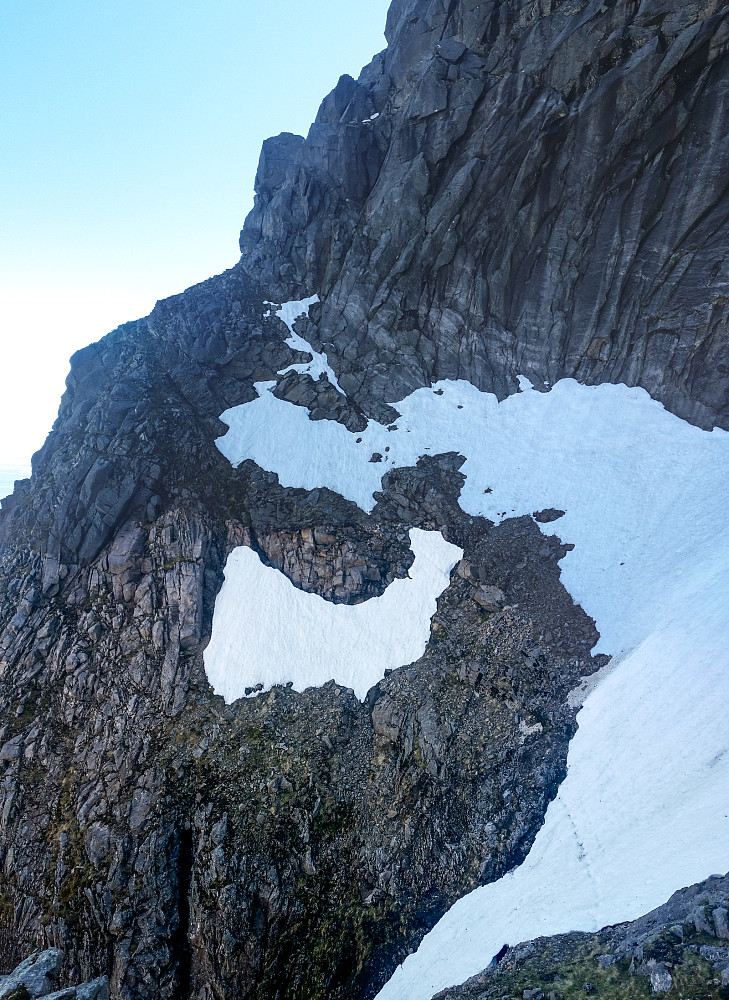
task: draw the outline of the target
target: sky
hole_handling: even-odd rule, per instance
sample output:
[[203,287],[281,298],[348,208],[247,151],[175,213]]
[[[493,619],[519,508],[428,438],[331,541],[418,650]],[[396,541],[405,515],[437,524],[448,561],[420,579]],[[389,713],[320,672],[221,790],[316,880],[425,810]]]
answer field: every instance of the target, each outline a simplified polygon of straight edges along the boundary
[[354,76],[385,44],[383,30],[389,0],[352,0],[336,5],[325,0],[255,0],[105,0],[0,0],[0,89],[3,111],[0,121],[0,497],[11,490],[14,476],[27,474],[31,454],[41,446],[57,412],[71,353],[127,321],[147,314],[158,300],[232,266],[238,260],[238,235],[253,199],[253,183],[262,140],[283,131],[305,134],[321,102],[343,72]]

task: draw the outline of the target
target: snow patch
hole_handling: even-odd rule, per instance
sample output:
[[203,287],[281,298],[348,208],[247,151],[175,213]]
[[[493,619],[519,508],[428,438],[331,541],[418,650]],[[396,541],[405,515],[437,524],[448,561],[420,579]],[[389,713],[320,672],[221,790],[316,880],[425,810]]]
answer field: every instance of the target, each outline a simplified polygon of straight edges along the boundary
[[[292,364],[276,373],[280,375],[284,375],[291,371],[309,375],[316,382],[322,375],[326,375],[331,383],[341,395],[345,395],[338,382],[336,375],[331,367],[325,354],[316,352],[310,344],[302,337],[294,332],[293,327],[296,320],[302,316],[307,315],[311,305],[320,302],[317,294],[301,300],[292,300],[284,303],[274,312],[287,326],[290,334],[285,343],[295,350],[312,354],[312,360],[308,362]],[[272,309],[273,303],[267,303]]]
[[525,720],[521,720],[519,726],[520,733],[522,737],[522,742],[524,742],[529,736],[543,732],[543,725],[538,722],[532,725],[528,725]]
[[264,565],[253,550],[242,545],[231,552],[225,568],[225,580],[215,605],[211,640],[204,654],[205,671],[215,690],[229,703],[245,695],[245,688],[262,684],[264,689],[291,681],[296,691],[333,681],[353,689],[359,699],[364,699],[368,690],[384,676],[384,672],[412,662],[422,656],[430,634],[430,621],[436,609],[436,599],[449,584],[450,572],[463,555],[463,550],[445,540],[439,531],[410,530],[411,546],[415,559],[407,578],[394,580],[381,596],[356,605],[333,604],[319,596],[299,590],[278,570]]
[[542,935],[595,930],[610,924],[635,919],[666,901],[675,890],[726,870],[729,853],[729,690],[727,683],[729,618],[725,571],[717,559],[711,567],[695,564],[697,587],[683,611],[666,623],[629,655],[589,694],[578,716],[579,728],[569,748],[567,776],[524,863],[502,879],[466,895],[450,909],[380,992],[378,1000],[429,1000],[439,990],[460,983],[485,968],[505,941],[511,945]]
[[[549,507],[566,511],[558,525],[539,525],[545,535],[555,533],[576,547],[562,559],[562,581],[574,599],[595,619],[602,638],[595,651],[623,656],[640,644],[663,617],[687,600],[681,563],[698,548],[709,553],[723,527],[729,489],[729,434],[719,430],[705,432],[670,414],[642,389],[617,385],[583,386],[571,379],[559,381],[550,392],[537,392],[526,379],[520,379],[521,391],[499,403],[493,394],[481,392],[469,383],[444,381],[392,404],[401,414],[394,432],[374,421],[355,435],[334,420],[311,421],[306,410],[272,396],[270,383],[257,383],[258,399],[225,411],[220,418],[231,428],[216,444],[235,466],[248,457],[278,476],[282,485],[310,489],[326,486],[371,511],[384,474],[392,468],[414,465],[421,456],[455,450],[466,457],[461,505],[466,511],[498,521]],[[383,456],[381,462],[369,461],[375,452]]]
[[617,666],[619,661],[611,657],[601,668],[594,673],[583,678],[576,687],[571,690],[567,696],[567,702],[569,706],[575,709],[581,708],[584,704],[588,696]]

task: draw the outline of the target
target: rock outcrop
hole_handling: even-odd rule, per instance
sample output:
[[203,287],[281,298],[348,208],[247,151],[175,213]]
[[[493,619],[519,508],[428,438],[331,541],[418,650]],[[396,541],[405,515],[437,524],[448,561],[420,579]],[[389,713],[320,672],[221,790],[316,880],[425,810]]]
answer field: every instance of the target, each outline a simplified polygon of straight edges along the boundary
[[538,389],[561,378],[641,385],[673,411],[702,427],[729,426],[729,366],[727,356],[727,194],[727,14],[724,4],[659,0],[563,3],[414,0],[392,3],[387,24],[388,49],[372,61],[356,82],[345,76],[325,101],[306,140],[283,135],[265,143],[258,172],[256,205],[241,234],[242,265],[283,298],[293,286],[317,291],[325,301],[310,340],[326,352],[343,388],[366,413],[383,416],[383,405],[439,378],[463,378],[502,397],[516,389],[516,374],[527,375]]
[[[278,517],[278,533],[254,511],[218,520],[193,498],[149,522],[131,521],[90,564],[61,565],[57,582],[43,581],[43,557],[8,557],[6,629],[3,635],[3,831],[7,879],[5,947],[12,961],[39,941],[64,945],[69,976],[109,975],[115,996],[197,994],[211,983],[228,992],[249,983],[246,995],[271,996],[287,984],[291,995],[350,995],[372,990],[449,903],[483,879],[492,879],[523,858],[562,777],[575,716],[566,696],[582,675],[597,666],[589,652],[598,634],[559,582],[560,539],[546,540],[530,517],[496,526],[464,515],[457,503],[460,458],[444,456],[392,474],[371,517],[323,492],[319,499],[278,488],[269,514]],[[466,554],[441,600],[424,658],[378,683],[364,704],[335,684],[297,694],[284,688],[227,706],[211,692],[201,663],[224,559],[233,544],[255,544],[299,584],[342,599],[342,543],[373,568],[386,561],[379,585],[408,565],[403,524],[443,529]],[[285,531],[282,514],[290,504],[309,510],[308,527]],[[347,573],[353,601],[362,598],[362,576]],[[316,574],[309,559],[308,536],[317,541]]]
[[[560,583],[561,539],[544,536],[532,518],[514,518],[496,526],[459,508],[460,456],[442,454],[387,475],[371,514],[326,489],[292,490],[249,460],[235,470],[214,446],[224,409],[255,398],[254,381],[278,380],[277,395],[356,431],[370,417],[391,420],[393,400],[438,378],[464,378],[503,397],[524,374],[539,388],[562,377],[640,384],[670,409],[703,427],[728,427],[726,181],[728,170],[729,18],[722,4],[650,0],[639,3],[395,0],[387,20],[388,46],[355,81],[344,76],[324,102],[307,139],[283,135],[263,145],[255,206],[241,233],[242,260],[231,270],[169,299],[75,355],[57,420],[26,481],[3,503],[0,530],[0,968],[9,969],[36,948],[62,949],[61,983],[108,977],[113,998],[370,997],[450,903],[476,885],[498,877],[523,859],[562,778],[575,715],[567,693],[604,660],[590,655],[598,632]],[[465,553],[438,605],[426,654],[383,679],[363,703],[334,683],[299,694],[283,687],[227,706],[210,688],[202,663],[226,557],[236,545],[249,545],[299,587],[340,603],[367,601],[408,570],[410,527],[439,529]],[[347,399],[326,379],[278,371],[301,358],[267,303],[316,294],[322,299],[296,329],[328,357]]]
[[57,949],[49,949],[40,953],[32,954],[7,976],[0,976],[0,1000],[78,1000],[109,1000],[109,986],[107,977],[102,977],[87,983],[83,983],[58,990],[54,989],[63,956]]
[[481,1000],[504,996],[533,1000],[575,997],[592,994],[596,996],[661,995],[671,998],[694,994],[723,1000],[729,992],[729,931],[727,927],[727,906],[729,902],[729,876],[717,876],[675,893],[667,903],[635,921],[604,929],[597,934],[570,934],[524,942],[510,949],[489,969],[460,986],[437,994],[438,1000]]

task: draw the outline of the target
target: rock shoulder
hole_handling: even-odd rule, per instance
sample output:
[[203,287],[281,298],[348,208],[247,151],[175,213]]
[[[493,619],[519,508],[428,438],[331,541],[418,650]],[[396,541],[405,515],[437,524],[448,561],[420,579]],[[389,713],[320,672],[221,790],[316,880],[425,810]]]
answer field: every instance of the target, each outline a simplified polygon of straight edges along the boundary
[[436,1000],[487,1000],[506,997],[525,1000],[571,1000],[588,995],[610,997],[662,995],[670,999],[697,995],[723,1000],[729,995],[729,928],[727,924],[727,908],[729,904],[729,876],[715,877],[677,892],[663,905],[635,921],[606,928],[595,934],[573,933],[521,943],[510,949],[497,964],[458,987],[438,992]]

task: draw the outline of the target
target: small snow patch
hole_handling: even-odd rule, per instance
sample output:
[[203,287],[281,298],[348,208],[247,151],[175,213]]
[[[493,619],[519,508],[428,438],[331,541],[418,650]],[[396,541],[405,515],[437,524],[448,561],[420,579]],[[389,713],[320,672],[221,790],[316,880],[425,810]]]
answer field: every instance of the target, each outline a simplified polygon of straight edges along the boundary
[[567,700],[569,706],[575,709],[581,708],[584,704],[589,694],[616,668],[618,660],[610,658],[601,668],[594,673],[582,678],[579,684],[568,693]]
[[523,720],[521,720],[519,726],[520,733],[522,737],[522,743],[527,738],[532,735],[538,734],[543,732],[543,725],[538,722],[530,726]]
[[[293,325],[301,316],[307,315],[311,306],[320,301],[317,294],[304,299],[287,301],[275,310],[275,314],[282,320],[289,330],[289,336],[285,343],[294,350],[311,354],[312,361],[292,364],[277,372],[278,375],[284,375],[291,371],[309,375],[316,382],[322,375],[326,375],[328,379],[341,395],[345,395],[338,382],[336,375],[331,367],[325,354],[315,351],[311,345],[302,337],[294,332]],[[272,308],[274,304],[267,303]]]
[[415,558],[407,578],[394,580],[381,596],[356,605],[333,604],[317,595],[299,590],[278,570],[264,565],[253,550],[244,546],[234,549],[227,560],[224,583],[216,602],[211,639],[204,655],[205,671],[216,692],[231,703],[259,684],[266,691],[273,685],[291,682],[297,692],[332,680],[353,690],[361,700],[386,671],[413,662],[423,654],[429,635],[437,598],[448,585],[452,569],[464,555],[461,549],[445,540],[439,531],[410,530],[411,545]]

